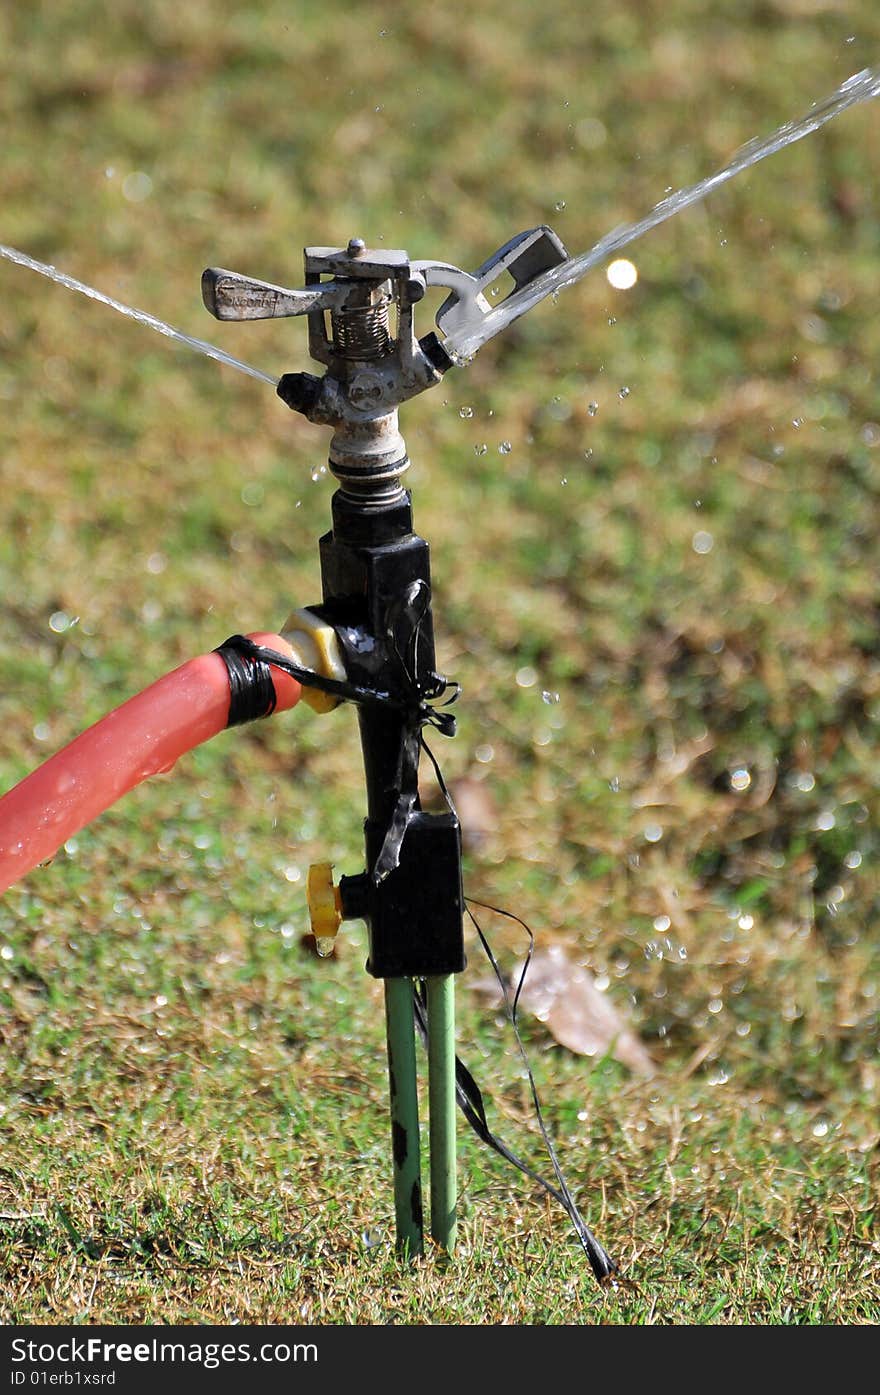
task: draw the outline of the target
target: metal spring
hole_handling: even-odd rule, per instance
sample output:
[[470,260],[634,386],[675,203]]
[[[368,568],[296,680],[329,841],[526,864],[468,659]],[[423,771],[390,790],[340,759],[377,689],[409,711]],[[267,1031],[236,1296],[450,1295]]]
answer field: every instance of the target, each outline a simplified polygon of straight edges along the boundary
[[390,339],[389,306],[390,297],[380,303],[372,306],[356,306],[332,312],[331,318],[333,335],[334,349],[341,357],[358,360],[376,359],[388,350]]

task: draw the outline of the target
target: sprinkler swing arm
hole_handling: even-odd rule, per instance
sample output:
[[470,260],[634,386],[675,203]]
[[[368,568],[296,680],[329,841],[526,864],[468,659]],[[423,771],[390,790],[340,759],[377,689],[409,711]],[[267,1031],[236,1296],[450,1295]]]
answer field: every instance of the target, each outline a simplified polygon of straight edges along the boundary
[[294,291],[213,267],[203,273],[204,305],[219,320],[247,320],[307,315],[309,355],[327,369],[322,377],[302,372],[284,374],[276,389],[283,402],[313,422],[333,428],[328,465],[339,486],[332,500],[332,529],[319,540],[323,599],[312,611],[335,632],[347,680],[357,690],[387,699],[358,705],[366,788],[365,871],[333,883],[330,864],[312,866],[308,881],[309,911],[319,953],[329,953],[342,919],[363,918],[369,931],[368,973],[384,980],[397,1241],[402,1252],[418,1256],[424,1246],[414,987],[423,981],[427,1008],[431,1236],[444,1251],[454,1250],[456,1227],[454,976],[465,968],[460,824],[449,799],[446,813],[429,813],[420,808],[418,778],[423,726],[430,723],[451,736],[455,724],[437,708],[455,687],[435,672],[429,545],[413,531],[411,498],[400,482],[410,463],[398,423],[399,404],[435,385],[456,362],[435,332],[416,338],[413,310],[432,286],[450,291],[435,317],[441,334],[475,332],[492,307],[487,296],[506,272],[516,293],[568,257],[558,236],[543,225],[512,238],[472,275],[444,262],[411,261],[403,250],[370,250],[357,238],[344,249],[312,247],[305,250],[305,286]]
[[[443,336],[476,334],[491,311],[505,304],[503,299],[492,304],[487,296],[501,277],[508,274],[513,284],[510,295],[525,289],[545,273],[569,260],[564,244],[550,228],[543,225],[514,236],[471,275],[446,261],[410,260],[404,250],[368,249],[361,239],[352,239],[346,249],[311,247],[305,249],[305,287],[297,289],[284,288],[219,268],[209,268],[202,275],[202,294],[206,308],[220,321],[309,316],[309,355],[329,369],[322,379],[307,373],[284,374],[278,386],[279,395],[292,408],[317,424],[350,427],[386,413],[439,382],[449,368],[463,361],[448,352],[435,332],[416,338],[413,311],[429,288],[440,287],[451,292],[436,313],[436,326]],[[397,312],[396,334],[390,331],[389,311]],[[327,332],[326,313],[331,315],[331,333]]]

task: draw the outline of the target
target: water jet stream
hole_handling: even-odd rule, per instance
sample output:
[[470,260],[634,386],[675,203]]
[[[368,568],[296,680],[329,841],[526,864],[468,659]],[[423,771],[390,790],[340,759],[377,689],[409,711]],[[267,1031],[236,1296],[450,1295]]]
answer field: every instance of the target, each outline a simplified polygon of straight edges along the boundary
[[186,334],[145,311],[131,307],[72,277],[49,264],[41,262],[14,248],[0,243],[0,256],[18,265],[34,271],[67,288],[108,306],[123,315],[189,348],[274,387],[277,379],[235,358],[216,346]]
[[674,215],[701,200],[721,185],[760,161],[810,134],[847,109],[880,95],[880,68],[879,64],[852,75],[824,100],[816,104],[800,119],[785,123],[765,138],[755,138],[743,146],[723,168],[710,176],[663,199],[638,222],[622,225],[608,233],[587,252],[562,263],[507,297],[505,301],[487,313],[478,328],[450,334],[443,344],[445,351],[459,364],[465,364],[483,344],[550,295],[578,281],[599,263]]

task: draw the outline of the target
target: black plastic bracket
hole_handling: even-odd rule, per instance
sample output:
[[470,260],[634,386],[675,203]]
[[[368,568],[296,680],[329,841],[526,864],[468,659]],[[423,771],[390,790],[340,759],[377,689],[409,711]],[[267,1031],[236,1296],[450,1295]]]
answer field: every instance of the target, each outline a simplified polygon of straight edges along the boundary
[[[417,799],[406,826],[397,867],[380,879],[374,871],[401,794],[401,753],[407,730],[405,713],[391,706],[360,706],[358,712],[367,791],[365,831],[366,873],[339,881],[343,915],[366,920],[371,945],[366,969],[375,977],[424,977],[460,972],[465,968],[460,826],[454,813],[433,814],[421,810]],[[333,529],[319,543],[324,597],[320,612],[334,627],[342,645],[349,680],[362,686],[395,693],[402,685],[401,660],[388,639],[389,616],[415,581],[422,583],[430,595],[429,545],[412,531],[411,505],[407,494],[385,508],[365,508],[339,490],[333,500]],[[435,660],[430,607],[419,623],[415,678],[421,682],[432,677]]]

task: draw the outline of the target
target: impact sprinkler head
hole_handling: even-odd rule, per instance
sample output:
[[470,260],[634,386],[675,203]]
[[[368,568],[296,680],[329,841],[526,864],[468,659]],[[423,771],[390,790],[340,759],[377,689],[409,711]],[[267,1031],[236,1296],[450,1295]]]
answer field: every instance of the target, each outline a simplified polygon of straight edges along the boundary
[[[305,287],[291,290],[220,269],[206,269],[201,280],[205,306],[220,320],[247,320],[307,314],[309,354],[327,369],[322,377],[302,372],[285,374],[278,382],[277,393],[291,408],[316,423],[334,427],[329,456],[330,468],[346,492],[365,502],[385,504],[401,494],[400,478],[409,465],[397,418],[398,405],[437,384],[449,368],[464,361],[446,348],[452,337],[477,334],[486,316],[504,301],[491,304],[486,295],[505,272],[513,282],[508,300],[567,259],[566,250],[554,231],[544,226],[517,235],[471,275],[446,262],[410,260],[405,250],[369,249],[361,238],[351,238],[346,248],[311,247],[305,250]],[[437,331],[415,336],[414,308],[434,285],[450,291],[436,315]]]

